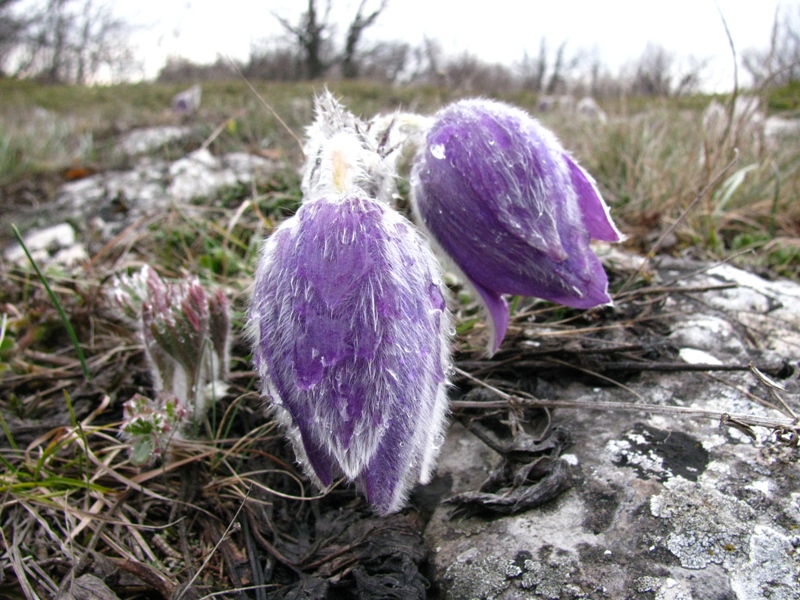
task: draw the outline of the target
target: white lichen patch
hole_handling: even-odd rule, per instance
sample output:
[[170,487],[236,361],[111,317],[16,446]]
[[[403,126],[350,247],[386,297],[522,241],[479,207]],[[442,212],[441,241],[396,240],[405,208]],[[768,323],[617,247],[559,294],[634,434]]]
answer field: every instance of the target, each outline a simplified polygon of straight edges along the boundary
[[708,352],[694,348],[687,348],[689,347],[679,349],[679,355],[680,359],[689,364],[705,364],[720,365],[724,363]]
[[780,300],[785,300],[787,296],[791,297],[800,302],[800,286],[794,283],[786,281],[770,282],[752,273],[750,273],[726,264],[727,265],[719,265],[710,269],[707,273],[712,276],[735,283],[742,288],[746,288],[754,290],[763,295]]
[[672,530],[662,542],[671,553],[676,556],[685,569],[702,569],[712,563],[730,567],[742,561],[747,550],[751,524],[755,515],[753,509],[743,502],[718,491],[707,482],[696,484],[676,477],[665,484],[663,493],[650,497],[650,511],[653,517],[669,520]]
[[[701,443],[706,450],[709,451],[717,447],[724,445],[727,441],[725,437],[721,435],[717,434],[712,434],[703,439]],[[709,469],[712,467],[709,465]]]
[[771,495],[771,489],[772,485],[769,480],[764,479],[760,480],[754,481],[745,487],[748,489],[754,490],[768,497]]
[[506,573],[509,561],[504,561],[494,558],[470,560],[462,562],[455,562],[445,571],[444,580],[451,582],[446,598],[459,599],[473,598],[477,600],[492,600],[510,586],[511,582]]
[[570,454],[565,454],[561,455],[561,459],[568,463],[569,465],[573,466],[577,466],[579,463],[579,458],[574,454],[568,453]]
[[741,324],[745,326],[751,331],[758,333],[758,338],[763,347],[770,349],[783,356],[792,356],[800,345],[800,302],[795,302],[772,311],[767,314],[747,313],[740,313],[737,318]]
[[796,558],[796,550],[788,537],[776,529],[768,526],[756,525],[749,541],[749,549],[746,562],[731,575],[731,587],[738,598],[752,600],[792,600],[798,598],[798,582],[800,578],[800,562]]
[[642,435],[630,432],[625,436],[629,439],[615,440],[610,440],[605,447],[610,462],[638,468],[642,471],[651,475],[661,477],[673,477],[673,472],[664,466],[663,458],[657,454],[651,449],[646,452],[640,452],[634,445],[648,445],[647,441]]
[[560,548],[566,551],[576,551],[581,544],[593,544],[596,540],[594,535],[571,525],[583,522],[588,508],[577,495],[570,494],[560,503],[558,513],[551,515],[540,514],[536,520],[522,519],[509,521],[506,525],[506,539],[521,540],[523,547],[549,545]]
[[695,600],[691,592],[684,589],[684,585],[683,583],[672,578],[666,578],[656,590],[655,600]]
[[192,133],[192,129],[188,127],[166,126],[160,126],[133,130],[121,137],[117,143],[116,150],[121,154],[129,157],[154,151],[168,144],[180,141],[189,137]]
[[745,347],[731,324],[728,320],[712,315],[702,315],[679,322],[668,338],[679,347],[686,347],[709,352],[717,352],[721,350],[730,354],[740,354],[745,352]]
[[703,297],[712,307],[731,312],[755,312],[762,313],[770,310],[770,298],[763,294],[753,289],[745,287],[738,287],[736,288],[705,293]]

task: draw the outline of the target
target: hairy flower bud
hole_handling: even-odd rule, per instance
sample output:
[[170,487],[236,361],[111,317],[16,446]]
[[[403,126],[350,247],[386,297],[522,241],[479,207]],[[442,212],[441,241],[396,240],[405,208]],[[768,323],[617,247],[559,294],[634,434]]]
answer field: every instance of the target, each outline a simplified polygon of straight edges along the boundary
[[156,458],[162,457],[168,450],[172,439],[181,439],[181,430],[187,417],[187,410],[177,397],[166,394],[160,394],[158,400],[155,401],[136,393],[132,398],[123,404],[123,420],[120,430],[121,435],[130,443],[130,457],[132,462],[137,465],[147,464]]
[[176,282],[165,281],[152,269],[145,266],[138,274],[116,278],[110,294],[128,322],[139,329],[151,370],[155,390],[177,398],[190,409],[189,418],[197,422],[204,417],[211,403],[225,394],[227,387],[224,383],[229,371],[230,333],[229,301],[222,291],[207,292],[195,276]]
[[520,109],[499,102],[484,100],[463,100],[445,108],[437,114],[412,169],[412,200],[416,216],[442,250],[452,259],[482,300],[491,318],[492,332],[489,349],[496,352],[505,334],[509,317],[504,294],[534,296],[576,308],[587,308],[610,302],[605,271],[590,246],[590,240],[620,241],[621,237],[592,178],[567,154],[553,134]]
[[377,139],[371,130],[371,125],[358,118],[342,106],[329,91],[325,91],[315,102],[315,120],[306,132],[307,138],[304,148],[306,159],[301,187],[305,201],[310,201],[322,196],[331,197],[347,193],[359,194],[390,204],[396,188],[395,180],[396,176],[397,147],[388,146],[388,130]]
[[443,435],[449,355],[450,325],[439,268],[433,255],[411,223],[383,203],[354,194],[311,199],[273,233],[264,246],[254,285],[249,325],[254,344],[254,360],[274,412],[286,430],[308,475],[324,488],[342,474],[359,485],[378,512],[384,514],[400,509],[412,484],[429,480]]

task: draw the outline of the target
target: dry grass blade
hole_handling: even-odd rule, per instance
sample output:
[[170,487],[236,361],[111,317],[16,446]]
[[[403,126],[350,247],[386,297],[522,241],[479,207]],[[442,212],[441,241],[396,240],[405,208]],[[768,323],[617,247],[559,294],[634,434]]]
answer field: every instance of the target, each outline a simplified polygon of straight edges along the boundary
[[645,402],[639,403],[605,402],[592,402],[549,400],[535,399],[505,394],[490,386],[491,390],[507,397],[495,402],[467,402],[455,400],[452,404],[453,408],[504,408],[515,404],[539,408],[564,408],[580,410],[587,410],[637,412],[646,412],[655,414],[678,415],[707,418],[722,423],[731,420],[751,426],[758,426],[774,430],[785,429],[800,432],[800,428],[793,421],[786,419],[739,414],[687,407],[653,405]]
[[698,192],[694,199],[682,212],[678,217],[659,237],[655,242],[639,267],[627,280],[618,291],[615,296],[623,293],[640,277],[648,262],[654,258],[664,242],[709,193],[722,179],[723,175],[731,169],[739,160],[739,153],[738,149],[734,149],[734,158],[723,168]]
[[766,387],[771,397],[777,401],[782,406],[784,411],[797,423],[798,419],[798,416],[795,412],[786,402],[779,392],[785,392],[786,388],[773,380],[755,366],[754,364],[750,363],[749,366],[750,371],[754,374],[760,383]]
[[249,489],[246,495],[242,500],[236,512],[223,533],[210,553],[206,557],[200,567],[191,579],[186,584],[183,588],[183,590],[174,600],[181,600],[186,591],[191,587],[206,567],[214,554],[215,554],[220,545],[224,542],[238,524],[238,518],[247,501],[249,494]]

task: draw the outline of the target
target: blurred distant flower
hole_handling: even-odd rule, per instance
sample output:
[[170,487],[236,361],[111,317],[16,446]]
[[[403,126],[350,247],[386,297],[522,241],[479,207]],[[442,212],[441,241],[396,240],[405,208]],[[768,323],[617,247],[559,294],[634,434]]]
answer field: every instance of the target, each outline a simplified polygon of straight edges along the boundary
[[503,294],[534,296],[576,308],[587,308],[610,302],[605,271],[589,245],[591,239],[618,241],[623,237],[615,226],[591,176],[568,155],[552,133],[523,111],[499,102],[484,100],[463,100],[445,108],[437,114],[412,169],[412,201],[419,220],[474,287],[492,319],[491,350],[496,351],[504,337],[510,315]]
[[319,197],[304,203],[295,215],[284,222],[266,242],[256,274],[250,316],[250,327],[254,343],[254,360],[276,416],[284,426],[308,475],[324,488],[342,474],[359,485],[378,512],[384,514],[400,509],[412,484],[429,480],[443,436],[449,356],[450,326],[439,268],[430,250],[411,223],[383,203],[356,193]]
[[[129,323],[138,327],[151,368],[154,388],[161,401],[151,406],[135,404],[145,412],[128,411],[132,415],[137,415],[138,422],[153,422],[154,431],[163,419],[159,415],[168,410],[171,401],[182,409],[174,413],[186,422],[198,422],[203,419],[211,403],[225,394],[227,387],[224,381],[228,374],[230,334],[229,302],[221,291],[207,292],[195,276],[178,282],[166,282],[152,269],[145,266],[138,274],[116,278],[110,294]],[[127,419],[123,424],[123,431],[131,432]],[[174,423],[170,424],[171,430],[179,427]],[[140,413],[148,416],[142,421]]]
[[191,87],[176,94],[172,100],[172,107],[175,114],[179,116],[185,116],[190,115],[198,109],[201,101],[202,93],[202,88],[198,83]]

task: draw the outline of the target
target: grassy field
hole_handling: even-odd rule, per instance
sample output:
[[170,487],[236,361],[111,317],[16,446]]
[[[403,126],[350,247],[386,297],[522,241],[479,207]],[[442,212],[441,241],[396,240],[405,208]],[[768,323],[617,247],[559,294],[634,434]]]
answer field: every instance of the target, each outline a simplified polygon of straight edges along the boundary
[[[353,491],[340,485],[322,499],[300,474],[274,423],[265,421],[242,327],[259,246],[266,235],[300,204],[298,141],[312,117],[312,98],[322,84],[256,84],[257,91],[294,133],[287,131],[245,82],[233,81],[204,85],[202,109],[190,119],[199,131],[195,140],[159,152],[173,159],[209,140],[213,153],[243,150],[268,153],[285,161],[285,168],[251,186],[232,186],[190,211],[178,205],[128,231],[116,244],[99,247],[90,262],[75,272],[48,271],[40,277],[29,267],[1,264],[0,413],[4,439],[0,442],[3,569],[17,579],[0,583],[0,595],[49,597],[89,568],[118,572],[115,592],[122,597],[176,596],[184,588],[199,596],[221,589],[258,587],[257,598],[310,575],[345,582],[363,554],[365,536],[408,531],[408,521],[374,519]],[[704,131],[701,113],[711,98],[699,97],[677,100],[617,100],[604,103],[606,123],[551,111],[540,116],[598,181],[630,248],[642,254],[666,253],[731,262],[771,277],[800,278],[800,138],[768,141],[738,122],[716,136]],[[230,387],[190,439],[176,440],[164,461],[142,469],[131,463],[118,433],[123,403],[136,394],[153,394],[140,340],[115,312],[107,294],[113,276],[135,271],[147,263],[167,279],[195,275],[205,287],[222,289],[231,302],[233,341]],[[0,79],[0,189],[4,212],[47,203],[70,167],[99,171],[126,166],[127,159],[111,152],[117,134],[139,127],[177,122],[168,107],[176,87],[142,84],[105,88],[51,87]],[[620,327],[641,333],[636,303],[627,304],[632,288],[647,296],[647,277],[609,267],[612,294],[626,285],[618,313],[573,311],[530,300],[516,303],[511,331],[533,320],[578,336],[599,334],[604,319],[623,318]],[[361,83],[330,88],[354,112],[365,117],[399,108],[426,113],[465,94],[435,88],[391,89]],[[461,296],[455,312],[459,337],[456,360],[471,366],[483,331],[471,301]],[[324,514],[341,514],[342,506],[358,514],[363,525],[358,536],[349,529],[323,530]],[[534,111],[536,97],[518,93],[504,99]],[[780,107],[793,107],[785,92]],[[77,347],[68,333],[67,322],[75,332]]]
[[[605,124],[556,111],[539,115],[596,178],[615,215],[629,234],[629,243],[647,252],[657,235],[676,225],[669,250],[720,259],[746,252],[736,262],[760,270],[796,278],[800,259],[797,237],[800,226],[800,146],[796,135],[769,141],[735,119],[730,128],[715,134],[703,129],[703,110],[711,98],[694,97],[682,99],[621,99],[603,103],[609,118]],[[30,82],[0,81],[0,180],[7,202],[13,198],[13,185],[36,178],[56,184],[53,174],[73,165],[104,169],[117,166],[110,150],[115,135],[136,127],[175,122],[168,105],[177,87],[147,84],[92,88],[43,86]],[[244,81],[210,83],[205,86],[201,111],[192,120],[209,135],[220,124],[231,118],[235,122],[213,141],[212,151],[272,149],[284,156],[289,165],[297,166],[302,158],[297,143]],[[332,85],[332,89],[352,111],[364,117],[400,108],[425,114],[465,94],[437,88],[389,89],[366,83]],[[312,98],[322,84],[257,84],[257,91],[299,138],[312,116]],[[798,91],[791,87],[771,93],[768,105],[790,110]],[[537,97],[525,92],[500,98],[535,112]],[[767,112],[794,116],[791,110]]]

